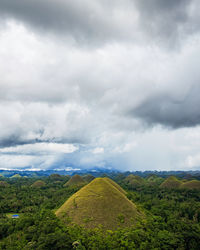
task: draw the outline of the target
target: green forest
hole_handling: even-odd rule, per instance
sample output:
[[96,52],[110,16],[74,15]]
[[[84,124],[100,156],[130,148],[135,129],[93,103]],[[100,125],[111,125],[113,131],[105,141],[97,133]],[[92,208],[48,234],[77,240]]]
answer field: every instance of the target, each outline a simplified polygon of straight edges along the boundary
[[[144,215],[131,225],[125,226],[124,218],[122,214],[118,214],[118,221],[115,228],[105,228],[100,224],[94,228],[88,227],[86,223],[92,223],[87,221],[83,224],[74,223],[69,219],[64,221],[56,216],[56,211],[74,194],[94,179],[92,176],[81,177],[77,176],[73,179],[68,176],[53,174],[47,177],[37,177],[27,178],[16,176],[13,178],[6,178],[2,176],[0,179],[0,249],[64,249],[175,249],[194,249],[198,250],[200,245],[200,195],[199,180],[192,179],[188,180],[174,177],[164,178],[153,175],[144,178],[133,175],[126,176],[123,174],[118,174],[111,176],[113,181],[112,185],[123,191],[127,199],[134,203],[140,213]],[[113,205],[111,201],[110,207],[106,207],[108,214],[112,209]],[[20,218],[12,218],[13,214],[17,214]]]

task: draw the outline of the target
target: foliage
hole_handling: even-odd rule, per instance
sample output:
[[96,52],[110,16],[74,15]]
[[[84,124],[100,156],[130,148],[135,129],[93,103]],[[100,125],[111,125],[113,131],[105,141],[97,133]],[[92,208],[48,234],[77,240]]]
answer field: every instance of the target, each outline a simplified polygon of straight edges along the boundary
[[[20,250],[37,249],[132,249],[182,249],[195,250],[199,249],[200,241],[200,191],[196,189],[169,189],[159,188],[159,181],[155,186],[143,185],[139,187],[131,187],[124,183],[124,179],[117,175],[118,181],[127,191],[126,195],[130,199],[146,213],[145,220],[141,220],[136,224],[127,228],[120,227],[123,222],[123,214],[118,213],[119,227],[115,230],[110,229],[106,231],[100,227],[93,229],[87,229],[77,225],[65,224],[55,216],[54,211],[59,207],[73,194],[78,191],[79,187],[62,187],[68,178],[64,176],[57,178],[43,177],[42,180],[47,184],[40,189],[30,187],[38,179],[34,178],[6,178],[2,180],[10,184],[0,188],[0,249]],[[20,214],[20,219],[10,219],[6,215],[11,212]],[[149,180],[145,180],[147,184]]]

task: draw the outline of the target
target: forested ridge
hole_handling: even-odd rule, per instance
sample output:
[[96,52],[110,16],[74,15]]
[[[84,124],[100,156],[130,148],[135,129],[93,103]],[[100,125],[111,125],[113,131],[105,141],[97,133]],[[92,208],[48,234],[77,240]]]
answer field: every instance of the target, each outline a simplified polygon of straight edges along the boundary
[[[87,229],[79,225],[65,224],[55,216],[55,211],[73,194],[82,187],[75,185],[70,186],[64,185],[69,180],[69,176],[52,175],[48,177],[34,178],[7,178],[1,177],[0,194],[0,249],[189,249],[199,249],[200,243],[200,189],[175,188],[163,187],[161,185],[166,179],[154,176],[143,178],[133,176],[128,178],[122,175],[118,175],[113,178],[119,185],[127,191],[127,197],[136,204],[145,215],[137,224],[126,228],[123,227],[123,220],[119,221],[118,229],[114,230],[105,230],[100,226],[94,229]],[[10,218],[12,214],[18,214],[20,218],[16,219]],[[38,180],[40,180],[40,185],[36,185]],[[184,182],[186,181],[179,178],[179,181]]]

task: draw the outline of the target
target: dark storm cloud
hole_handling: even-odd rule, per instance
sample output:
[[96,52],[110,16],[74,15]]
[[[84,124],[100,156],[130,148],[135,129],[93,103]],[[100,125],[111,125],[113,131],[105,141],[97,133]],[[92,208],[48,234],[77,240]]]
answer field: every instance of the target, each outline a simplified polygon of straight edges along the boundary
[[93,43],[97,44],[115,40],[133,41],[137,41],[139,32],[144,38],[148,35],[155,40],[160,38],[164,39],[167,44],[174,42],[183,35],[194,29],[200,18],[197,11],[191,15],[190,7],[193,3],[198,10],[200,4],[194,0],[189,1],[185,0],[139,0],[109,1],[86,0],[82,1],[68,1],[60,0],[56,1],[50,0],[20,0],[16,1],[10,0],[0,0],[0,11],[1,19],[16,19],[25,23],[43,32],[52,32],[61,35],[68,35],[82,43]]
[[5,138],[1,139],[0,142],[0,148],[10,147],[14,147],[19,145],[23,145],[32,144],[43,142],[52,142],[55,140],[44,140],[37,138],[37,137],[31,140],[27,138],[23,138],[24,136],[19,132],[15,131],[15,133],[11,134]]
[[[186,21],[188,15],[187,14],[189,5],[195,1],[181,0],[151,0],[147,1],[143,0],[135,0],[136,6],[138,6],[138,9],[141,10],[141,15],[145,15],[152,20],[155,20],[159,18],[162,23],[177,22],[182,22]],[[164,19],[167,18],[168,20]],[[165,22],[168,21],[170,22]]]
[[171,47],[178,45],[181,41],[182,36],[186,36],[191,32],[194,20],[190,19],[190,5],[195,1],[181,0],[151,0],[147,1],[143,0],[135,0],[136,4],[139,10],[141,27],[151,36],[154,37],[155,41],[159,40],[159,41],[163,42]]
[[40,139],[36,138],[32,140],[21,138],[20,135],[14,134],[0,141],[0,148],[13,147],[30,144],[45,143],[49,143],[66,144],[86,144],[89,142],[83,138],[73,136],[70,138],[62,138],[44,139]]
[[[80,42],[94,40],[98,43],[103,40],[105,40],[105,37],[114,38],[123,36],[124,30],[126,30],[126,26],[120,25],[118,26],[117,16],[115,17],[114,9],[118,7],[119,1],[116,1],[111,5],[105,1],[94,1],[86,0],[82,1],[48,0],[29,0],[31,1],[21,0],[16,1],[8,0],[0,0],[0,10],[1,18],[6,19],[16,19],[34,27],[43,32],[52,32],[71,36]],[[130,5],[129,1],[124,1]]]
[[1,139],[0,142],[0,148],[11,147],[15,147],[15,146],[31,144],[42,143],[49,143],[68,144],[87,144],[88,142],[88,140],[87,139],[77,135],[77,136],[72,135],[71,137],[65,138],[64,137],[60,138],[53,138],[49,139],[37,138],[37,137],[31,140],[27,138],[24,138],[24,134],[23,137],[19,134],[15,133],[15,134],[10,135],[4,139]]
[[144,102],[130,112],[134,117],[138,117],[150,126],[159,124],[168,127],[174,128],[174,129],[186,127],[192,127],[200,125],[200,101],[199,96],[200,90],[200,86],[193,86],[187,94],[187,95],[182,98],[176,98],[166,94],[161,94],[154,96],[152,96],[144,101]]
[[6,138],[1,140],[0,143],[0,148],[8,147],[13,146],[26,144],[27,143],[26,141],[22,141],[18,135],[16,134],[14,134]]

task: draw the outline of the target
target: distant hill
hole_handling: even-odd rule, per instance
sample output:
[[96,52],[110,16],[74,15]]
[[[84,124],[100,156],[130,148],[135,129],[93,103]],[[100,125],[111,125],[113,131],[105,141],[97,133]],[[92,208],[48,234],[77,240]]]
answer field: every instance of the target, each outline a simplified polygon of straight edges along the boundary
[[167,178],[160,186],[162,188],[167,188],[171,189],[175,188],[179,188],[182,183],[182,182],[178,180],[175,176],[171,176]]
[[64,186],[71,186],[78,185],[82,185],[86,184],[86,183],[80,175],[75,175],[71,177],[69,181],[64,184]]
[[188,181],[182,184],[181,184],[180,188],[187,189],[196,189],[200,190],[200,181],[196,180],[190,180],[192,181]]
[[49,177],[50,179],[54,181],[61,180],[64,178],[60,175],[58,174],[51,174]]
[[31,187],[38,188],[44,187],[46,185],[44,181],[38,180],[34,182],[31,186]]
[[153,174],[154,175],[150,175],[146,180],[147,180],[147,185],[151,186],[160,185],[163,181],[164,179],[161,177],[157,176]]
[[82,176],[83,180],[88,183],[95,179],[95,177],[93,175],[89,174]]
[[16,174],[10,177],[11,178],[19,178],[23,177],[19,174]]
[[129,226],[137,221],[141,217],[144,215],[137,209],[136,205],[129,200],[125,195],[125,192],[119,185],[108,178],[97,178],[82,188],[68,199],[56,212],[56,214],[62,221],[66,222],[70,219],[76,224],[82,225],[88,228],[94,228],[101,224],[105,229],[113,229],[120,225],[124,227]]
[[135,188],[140,186],[144,184],[144,179],[142,177],[131,174],[127,176],[124,181],[126,182],[124,183],[127,183],[130,187]]

